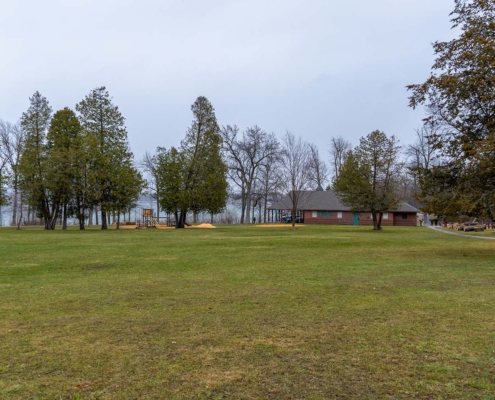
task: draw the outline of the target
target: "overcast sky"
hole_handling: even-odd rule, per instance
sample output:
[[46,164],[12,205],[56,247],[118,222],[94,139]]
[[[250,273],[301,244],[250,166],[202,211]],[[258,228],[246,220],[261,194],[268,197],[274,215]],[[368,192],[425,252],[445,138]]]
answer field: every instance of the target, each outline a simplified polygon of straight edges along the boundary
[[328,0],[0,0],[0,118],[14,123],[29,106],[29,97],[37,90],[48,99],[54,110],[74,106],[95,87],[106,86],[125,118],[132,150],[138,158],[159,146],[177,146],[191,122],[190,106],[199,95],[206,96],[214,105],[219,125],[236,124],[242,129],[255,124],[282,137],[286,129],[318,145],[326,159],[331,136],[343,135],[356,146],[360,137],[378,129],[397,136],[403,145],[413,142],[414,129],[422,123],[423,111],[408,108],[406,85],[423,82],[429,75],[434,58],[431,42],[453,38],[448,15],[454,6],[454,0],[356,0],[347,2]]

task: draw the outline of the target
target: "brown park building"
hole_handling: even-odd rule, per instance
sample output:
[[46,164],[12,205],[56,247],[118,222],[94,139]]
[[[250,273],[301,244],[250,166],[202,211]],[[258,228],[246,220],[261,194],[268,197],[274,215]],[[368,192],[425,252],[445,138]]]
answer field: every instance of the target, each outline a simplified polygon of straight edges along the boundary
[[[351,225],[373,225],[372,217],[370,212],[352,212],[349,207],[343,205],[332,190],[320,191],[309,191],[301,192],[296,219],[296,222],[308,224]],[[397,209],[384,212],[382,220],[382,226],[417,226],[417,214],[420,210],[402,201]],[[284,196],[281,201],[275,202],[268,208],[269,212],[269,217],[271,222],[288,222],[290,219],[290,211],[292,204],[288,196]]]

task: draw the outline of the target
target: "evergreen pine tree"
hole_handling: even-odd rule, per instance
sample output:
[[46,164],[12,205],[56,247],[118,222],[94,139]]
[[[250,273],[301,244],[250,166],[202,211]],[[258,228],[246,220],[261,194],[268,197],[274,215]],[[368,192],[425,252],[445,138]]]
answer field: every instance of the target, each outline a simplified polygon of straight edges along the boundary
[[[63,229],[67,229],[67,221],[69,209],[69,205],[73,198],[73,190],[74,180],[77,175],[75,159],[77,155],[76,144],[79,140],[81,133],[81,126],[74,112],[67,107],[62,110],[57,111],[52,118],[49,131],[47,137],[47,186],[50,188],[52,207],[56,209],[62,208],[63,212]],[[51,223],[55,223],[56,217]]]
[[30,99],[31,104],[28,110],[22,114],[21,120],[21,124],[25,137],[25,146],[20,160],[19,171],[22,178],[22,190],[27,201],[31,208],[36,211],[37,215],[44,220],[45,229],[52,229],[51,222],[56,212],[52,207],[50,200],[50,194],[47,182],[47,170],[46,133],[50,123],[52,110],[46,98],[42,96],[38,91]]
[[184,228],[186,221],[186,216],[188,211],[198,212],[205,211],[217,212],[225,206],[227,194],[226,171],[226,166],[221,157],[220,152],[221,140],[220,131],[213,107],[206,97],[199,96],[191,108],[194,117],[192,124],[187,133],[185,138],[181,143],[181,155],[184,167],[182,203],[180,209],[179,219],[177,223],[177,228]]
[[[93,90],[86,98],[76,105],[76,109],[80,114],[81,125],[86,132],[94,141],[96,146],[93,165],[96,184],[96,194],[101,210],[102,229],[107,229],[107,212],[115,210],[116,206],[114,202],[117,194],[112,192],[117,186],[116,181],[118,177],[117,172],[120,167],[132,168],[132,160],[133,156],[129,149],[126,128],[124,124],[125,120],[118,108],[113,104],[108,92],[105,87],[100,87]],[[130,180],[128,185],[134,185],[135,181]],[[135,187],[128,186],[129,191]],[[122,190],[120,183],[118,191]]]
[[360,139],[360,145],[348,153],[339,174],[334,180],[333,187],[336,193],[340,196],[342,203],[348,206],[355,212],[367,211],[372,214],[374,230],[382,230],[381,225],[383,213],[397,208],[402,198],[398,184],[402,174],[403,163],[399,161],[400,146],[394,136],[388,137],[382,132],[377,130]]

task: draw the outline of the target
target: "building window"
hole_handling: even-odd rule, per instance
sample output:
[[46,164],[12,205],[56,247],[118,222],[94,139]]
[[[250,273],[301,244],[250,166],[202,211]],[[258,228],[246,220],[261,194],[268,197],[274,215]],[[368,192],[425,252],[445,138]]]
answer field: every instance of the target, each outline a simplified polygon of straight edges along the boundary
[[383,217],[381,218],[385,219],[388,219],[388,213],[383,213]]
[[342,212],[338,212],[337,214],[337,218],[342,218]]
[[315,211],[312,212],[312,217],[315,218],[316,218],[318,213]]
[[403,213],[402,216],[402,220],[406,220],[408,216],[406,213]]
[[323,217],[328,217],[332,215],[332,212],[328,211],[320,211],[319,213],[318,211],[318,216]]

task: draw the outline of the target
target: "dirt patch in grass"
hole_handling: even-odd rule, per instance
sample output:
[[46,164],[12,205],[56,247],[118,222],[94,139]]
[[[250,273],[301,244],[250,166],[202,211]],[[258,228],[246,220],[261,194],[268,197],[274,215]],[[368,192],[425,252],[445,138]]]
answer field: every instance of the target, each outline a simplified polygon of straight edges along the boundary
[[215,229],[216,227],[211,224],[205,223],[201,223],[203,224],[191,226],[187,226],[187,228],[200,228],[211,229]]

